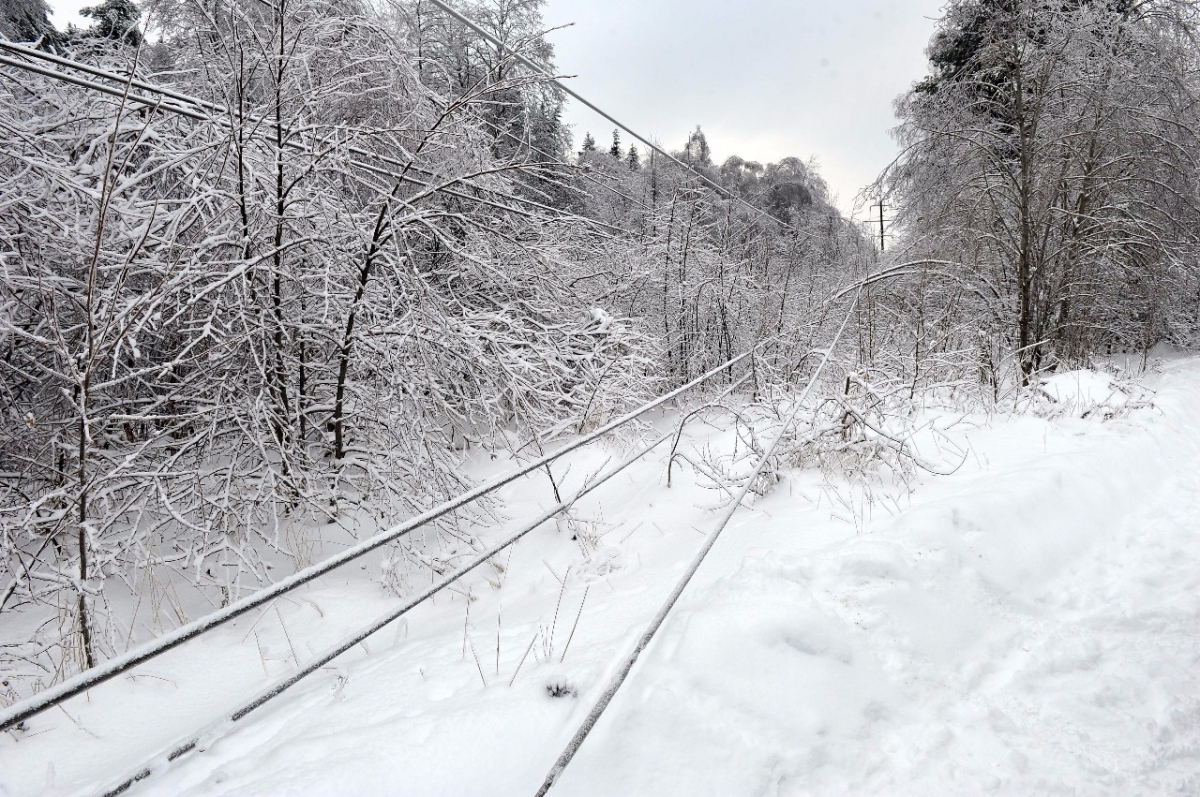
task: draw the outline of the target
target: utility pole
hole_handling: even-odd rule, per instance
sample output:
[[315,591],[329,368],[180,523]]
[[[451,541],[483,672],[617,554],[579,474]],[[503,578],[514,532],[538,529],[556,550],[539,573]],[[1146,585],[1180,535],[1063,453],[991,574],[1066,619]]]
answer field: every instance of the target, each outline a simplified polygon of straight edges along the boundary
[[[885,248],[885,217],[884,219],[885,208],[887,203],[881,198],[877,204],[873,204],[869,206],[869,210],[877,207],[879,211],[878,223],[880,227],[879,236],[881,254]],[[869,223],[874,223],[874,221]]]

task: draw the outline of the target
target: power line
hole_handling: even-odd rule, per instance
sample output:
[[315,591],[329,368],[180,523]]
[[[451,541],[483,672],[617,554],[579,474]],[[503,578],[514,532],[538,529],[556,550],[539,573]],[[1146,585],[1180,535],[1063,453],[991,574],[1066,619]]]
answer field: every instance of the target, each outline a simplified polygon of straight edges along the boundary
[[791,224],[753,205],[734,194],[692,166],[680,160],[608,113],[563,83],[533,61],[510,47],[476,23],[460,13],[441,0],[429,0],[452,17],[478,34],[495,46],[502,55],[507,51],[514,57],[558,88],[607,120],[616,125],[660,155],[670,160],[698,178],[720,194],[744,206],[756,214],[789,228]]
[[[507,137],[519,145],[527,148],[531,151],[551,160],[545,165],[561,165],[569,168],[569,164],[559,161],[556,156],[549,154],[534,146],[531,142],[518,137],[511,132],[502,128],[498,125],[482,117],[477,117],[481,122],[489,127],[499,134]],[[596,178],[583,169],[576,167],[581,176],[585,179],[627,201],[634,203],[648,212],[653,212],[653,209],[636,199],[618,190],[614,187]]]
[[[206,114],[158,99],[137,94],[38,65],[0,55],[0,65],[7,65],[154,109],[163,110],[195,120],[232,127],[233,123],[224,117],[233,117],[232,112],[225,107],[128,76],[119,75],[93,66],[0,40],[0,49],[43,60],[100,78],[161,95],[207,112]],[[502,203],[457,191],[445,185],[438,187],[414,177],[352,159],[353,164],[374,173],[467,201],[534,218],[543,218]],[[624,229],[601,221],[565,212],[541,203],[494,189],[469,183],[465,177],[453,180],[509,201],[520,203],[553,214],[556,219],[575,220],[624,234]],[[374,160],[397,168],[410,170],[434,179],[447,179],[429,170],[354,146],[346,148],[352,156]],[[313,155],[312,149],[302,143],[288,140],[283,146]],[[263,120],[250,116],[246,121],[255,125]],[[319,143],[333,144],[328,140],[318,140]]]
[[[199,121],[209,121],[206,115],[190,110],[162,102],[162,100],[143,96],[67,74],[48,68],[0,55],[0,64],[16,68],[66,83],[82,87],[148,107],[166,110]],[[0,47],[8,49],[13,46],[0,40]]]
[[682,386],[640,406],[594,431],[524,466],[479,485],[446,502],[323,561],[302,570],[206,616],[88,670],[0,711],[0,731],[5,730],[39,713],[133,668],[252,610],[349,562],[399,539],[414,530],[446,515],[542,467],[659,407],[749,357],[770,339],[764,339],[753,347]]
[[[478,554],[469,564],[463,566],[403,605],[386,613],[374,622],[342,640],[304,665],[300,670],[281,681],[268,687],[236,709],[227,712],[218,720],[173,745],[121,780],[99,792],[104,797],[114,797],[138,782],[161,770],[160,762],[173,761],[194,749],[201,739],[210,740],[230,724],[239,720],[368,638],[488,561],[576,503],[677,434],[673,429],[626,458],[605,474],[589,481],[573,495],[547,510],[503,541]],[[719,401],[734,391],[750,377],[750,373],[724,390],[714,401]]]
[[[250,596],[43,691],[0,712],[0,730],[4,730],[182,644],[336,568],[396,540],[414,530],[543,466],[652,410],[749,356],[760,344],[685,385],[642,406],[590,434],[504,476],[485,483],[325,561],[298,572]],[[215,114],[228,115],[223,107],[133,78],[118,75],[1,41],[0,47],[24,55],[33,55],[97,77],[126,84],[125,91],[2,55],[0,64],[17,68],[197,120],[216,121],[201,113],[175,104],[129,92],[128,87],[137,87]],[[734,195],[702,173],[651,142],[545,72],[526,57],[514,51],[513,55],[554,85],[622,129],[660,155],[679,165],[721,194],[741,204],[754,213],[786,226],[790,225]],[[516,213],[513,208],[443,188],[438,190],[423,181],[368,166],[403,181]],[[501,49],[503,43],[440,1],[430,1]],[[521,198],[503,195],[507,198],[548,210],[555,209]],[[352,147],[352,152],[388,162],[382,156]],[[709,542],[685,579],[689,580],[710,546]],[[581,217],[574,218],[625,232],[617,227]],[[713,542],[728,521],[726,516],[712,536]],[[662,620],[646,636],[646,645]],[[746,490],[732,506],[733,511],[739,505]],[[677,588],[681,593],[686,580]]]
[[579,749],[624,682],[641,654],[649,645],[734,514],[748,494],[758,476],[781,442],[804,407],[804,403],[832,355],[833,351],[848,325],[858,300],[868,280],[858,282],[857,291],[835,336],[823,352],[822,359],[796,403],[794,409],[784,422],[778,434],[764,453],[738,493],[733,499],[677,584],[650,623],[635,647],[605,689],[545,778],[535,797],[543,797],[553,786]]

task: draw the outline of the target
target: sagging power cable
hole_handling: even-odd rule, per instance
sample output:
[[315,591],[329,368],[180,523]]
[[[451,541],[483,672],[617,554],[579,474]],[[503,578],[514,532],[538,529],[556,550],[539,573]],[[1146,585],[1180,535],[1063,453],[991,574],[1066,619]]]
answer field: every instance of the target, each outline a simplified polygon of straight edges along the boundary
[[[379,547],[384,545],[441,516],[556,460],[658,407],[740,363],[776,338],[765,338],[741,354],[712,369],[688,383],[636,409],[585,436],[510,473],[497,478],[319,564],[306,569],[247,598],[88,671],[0,712],[0,730],[7,729],[232,619]],[[289,678],[266,689],[216,723],[172,746],[133,774],[100,793],[117,795],[161,766],[195,749],[200,742],[253,711],[358,643],[478,567],[597,488],[677,433],[672,430],[637,452],[601,478],[587,482],[579,492],[551,508],[499,544],[493,546],[425,592],[319,656]],[[557,779],[663,621],[702,562],[801,409],[843,333],[864,287],[884,279],[907,274],[922,262],[895,265],[864,277],[861,281],[836,292],[825,303],[837,302],[853,291],[857,292],[833,341],[822,353],[822,360],[781,431],[715,529],[621,671],[548,777],[542,793]],[[745,377],[728,386],[720,396],[725,397],[744,383]]]
[[617,693],[640,656],[647,648],[723,531],[746,497],[760,474],[795,421],[849,323],[868,280],[858,282],[857,291],[835,336],[823,352],[821,360],[776,436],[762,456],[740,490],[730,503],[681,578],[612,679],[550,770],[541,786],[536,793],[536,797],[544,797],[562,774]]
[[[667,432],[632,454],[602,476],[589,480],[575,493],[548,509],[504,540],[479,553],[468,563],[400,606],[386,613],[370,624],[332,646],[285,679],[262,690],[252,698],[199,731],[194,732],[147,761],[130,775],[96,793],[101,797],[116,797],[138,782],[160,772],[165,766],[193,750],[203,742],[211,742],[230,726],[387,626],[462,578],[564,511],[678,434],[689,416],[685,416],[678,429]],[[720,401],[739,387],[749,377],[744,377],[725,389],[714,401]]]
[[[403,536],[586,444],[656,408],[747,358],[768,341],[764,339],[749,350],[677,389],[636,409],[596,431],[509,474],[479,486],[392,529],[367,540],[330,559],[301,571],[205,617],[184,625],[171,632],[0,711],[0,730],[4,730],[182,644],[338,567]],[[215,113],[228,114],[220,106],[139,80],[86,65],[78,65],[84,72],[106,79],[121,82]],[[0,56],[1,63],[127,99],[131,96],[118,89],[16,59]],[[195,118],[208,118],[198,112],[156,99],[133,95],[138,103]],[[1,40],[0,47],[22,55],[40,57],[75,68],[77,63]],[[485,204],[495,204],[479,198],[447,190],[449,194]],[[412,177],[407,180],[429,188],[427,184]],[[496,205],[506,210],[515,210],[503,205]]]
[[62,702],[183,644],[339,567],[397,540],[413,531],[530,473],[537,470],[625,425],[751,357],[769,339],[765,339],[746,351],[680,387],[644,404],[595,430],[521,467],[483,483],[442,504],[258,591],[251,595],[90,669],[0,711],[0,731],[6,730]]
[[757,215],[791,229],[793,225],[757,207],[733,193],[691,165],[679,159],[596,105],[568,86],[534,61],[507,45],[500,39],[441,0],[429,0],[436,6],[495,46],[501,54],[507,51],[527,67],[582,104],[623,130],[658,154],[681,167],[723,196],[745,207]]
[[[37,59],[128,87],[161,95],[170,101],[135,93],[18,59],[0,55],[0,65],[13,67],[62,82],[78,86],[146,107],[169,112],[195,120],[232,127],[232,113],[225,107],[132,77],[121,75],[93,66],[31,48],[0,40],[0,48],[25,57]],[[432,171],[351,145],[346,150],[359,160],[351,160],[352,164],[373,173],[466,201],[533,218],[544,218],[506,204],[454,190],[450,185],[459,182],[510,202],[520,203],[551,215],[554,220],[577,221],[625,235],[625,229],[601,221],[568,213],[536,201],[488,187],[474,185],[465,178],[460,178],[438,186],[404,173],[365,162],[361,159],[376,161],[392,167],[415,172],[431,179],[445,179]],[[283,143],[285,147],[311,155],[316,154],[305,143],[288,140]],[[247,122],[253,124],[262,121],[252,116]],[[334,143],[330,141],[319,141],[325,144]]]

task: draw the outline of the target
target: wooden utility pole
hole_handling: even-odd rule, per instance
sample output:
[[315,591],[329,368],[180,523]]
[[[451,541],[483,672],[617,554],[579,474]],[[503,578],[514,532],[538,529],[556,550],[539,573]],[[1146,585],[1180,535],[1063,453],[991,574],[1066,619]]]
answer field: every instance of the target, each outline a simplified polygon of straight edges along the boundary
[[880,241],[880,248],[882,254],[885,248],[885,230],[884,215],[885,203],[881,200],[879,204]]
[[885,248],[885,220],[884,215],[886,202],[881,198],[879,203],[870,205],[869,210],[878,207],[879,211],[879,216],[878,221],[880,228],[879,236],[880,244],[880,252],[882,253]]

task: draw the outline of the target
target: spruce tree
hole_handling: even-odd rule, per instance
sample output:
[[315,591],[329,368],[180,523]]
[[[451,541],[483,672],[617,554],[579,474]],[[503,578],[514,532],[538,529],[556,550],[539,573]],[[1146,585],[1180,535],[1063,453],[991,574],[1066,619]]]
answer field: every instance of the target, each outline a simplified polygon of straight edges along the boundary
[[615,129],[613,131],[613,140],[609,155],[610,154],[615,159],[619,161],[623,158],[622,157],[620,142],[619,130]]
[[142,43],[142,34],[138,26],[140,11],[133,0],[105,0],[101,5],[82,8],[79,13],[94,20],[93,25],[86,31],[85,35],[119,41],[125,44],[136,46]]
[[699,125],[696,128],[689,136],[688,142],[685,148],[685,152],[690,162],[694,162],[706,166],[711,165],[711,152],[706,138]]
[[49,9],[45,0],[0,0],[0,34],[13,41],[24,42],[31,42],[42,39],[44,43],[52,43],[58,39],[58,34],[49,20]]
[[630,169],[634,171],[638,170],[640,167],[640,158],[637,147],[631,144],[626,161]]
[[597,148],[595,140],[590,132],[585,134],[585,137],[583,141],[581,150],[579,154],[582,157],[590,153],[596,152]]

